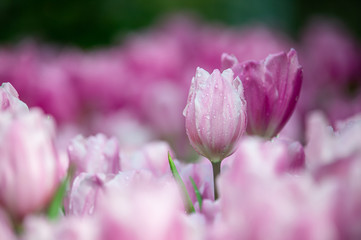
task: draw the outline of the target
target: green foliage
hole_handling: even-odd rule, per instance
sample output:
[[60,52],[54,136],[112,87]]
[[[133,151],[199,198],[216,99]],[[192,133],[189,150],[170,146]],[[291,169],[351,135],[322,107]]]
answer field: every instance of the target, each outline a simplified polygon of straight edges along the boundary
[[193,178],[191,176],[189,177],[193,187],[194,191],[196,195],[199,206],[199,209],[202,210],[202,204],[203,202],[202,197],[196,184]]
[[171,171],[175,180],[180,188],[181,192],[182,193],[185,206],[187,213],[191,213],[195,212],[194,206],[191,200],[187,190],[183,181],[180,176],[172,159],[170,155],[170,153],[168,153],[168,158]]
[[67,187],[69,183],[70,175],[69,173],[68,175],[63,181],[58,188],[55,194],[54,195],[52,200],[47,210],[47,215],[49,219],[56,219],[61,211],[64,211],[63,206],[63,200],[65,196]]

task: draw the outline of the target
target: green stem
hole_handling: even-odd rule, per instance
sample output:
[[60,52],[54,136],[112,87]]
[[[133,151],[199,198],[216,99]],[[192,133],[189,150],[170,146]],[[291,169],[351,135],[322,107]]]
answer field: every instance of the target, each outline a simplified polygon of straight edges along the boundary
[[221,167],[221,161],[215,162],[212,161],[213,175],[214,191],[214,196],[216,201],[218,198],[218,192],[216,183],[216,179],[220,173]]

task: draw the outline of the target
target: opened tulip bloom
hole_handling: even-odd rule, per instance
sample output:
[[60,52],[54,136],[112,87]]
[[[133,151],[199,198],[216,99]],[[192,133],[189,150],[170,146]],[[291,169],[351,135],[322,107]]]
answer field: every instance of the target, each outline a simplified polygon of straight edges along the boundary
[[244,93],[247,104],[248,121],[247,132],[249,134],[262,136],[267,138],[271,138],[277,135],[282,129],[292,114],[299,97],[302,81],[302,69],[299,64],[296,51],[292,49],[287,53],[282,52],[277,54],[272,54],[262,61],[249,61],[238,63],[236,58],[226,54],[222,55],[222,62],[225,67],[231,67],[237,77],[238,75],[244,86]]
[[211,75],[203,69],[197,68],[196,74],[192,81],[188,98],[188,101],[183,113],[186,119],[186,130],[191,144],[196,151],[210,160],[213,166],[214,176],[219,173],[220,164],[223,159],[233,153],[235,144],[244,132],[246,127],[246,103],[243,96],[243,85],[238,77],[234,78],[232,69],[227,69],[222,73],[218,70],[214,70]]

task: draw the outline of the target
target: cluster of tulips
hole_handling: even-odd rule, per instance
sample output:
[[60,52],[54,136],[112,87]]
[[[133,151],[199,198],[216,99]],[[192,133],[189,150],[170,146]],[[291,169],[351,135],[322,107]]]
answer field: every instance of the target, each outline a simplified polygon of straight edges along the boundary
[[119,46],[85,53],[75,49],[60,50],[27,42],[15,47],[3,47],[0,51],[0,194],[0,239],[42,240],[159,239],[361,239],[361,113],[361,95],[359,91],[361,80],[361,52],[355,40],[341,26],[329,21],[317,21],[305,31],[303,39],[297,44],[280,33],[260,26],[237,29],[210,26],[184,19],[174,19],[148,31],[130,36]]

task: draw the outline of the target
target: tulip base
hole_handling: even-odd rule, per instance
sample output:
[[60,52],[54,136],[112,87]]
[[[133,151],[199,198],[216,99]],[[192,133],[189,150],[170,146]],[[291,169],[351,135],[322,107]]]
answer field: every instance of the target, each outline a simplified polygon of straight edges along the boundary
[[213,173],[214,192],[214,199],[217,200],[218,198],[218,191],[216,183],[216,179],[220,173],[221,163],[221,161],[219,161],[215,162],[211,161],[212,165]]

